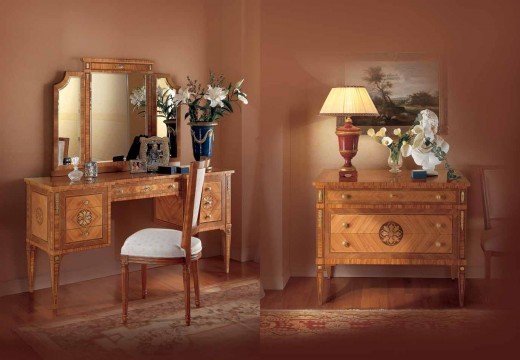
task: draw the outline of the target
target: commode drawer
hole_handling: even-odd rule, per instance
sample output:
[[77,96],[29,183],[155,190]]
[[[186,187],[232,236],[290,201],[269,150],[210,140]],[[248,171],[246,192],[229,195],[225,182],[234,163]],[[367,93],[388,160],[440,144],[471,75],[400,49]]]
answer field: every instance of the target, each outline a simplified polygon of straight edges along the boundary
[[419,191],[415,190],[326,190],[326,201],[332,203],[451,203],[456,203],[457,199],[456,192],[443,190],[438,191],[432,190],[423,190]]
[[219,181],[217,182],[206,182],[204,183],[201,201],[200,213],[199,222],[204,223],[219,221],[222,219],[222,192],[221,182]]
[[451,215],[407,214],[331,214],[330,253],[413,253],[436,254],[448,254],[452,252],[453,223]]

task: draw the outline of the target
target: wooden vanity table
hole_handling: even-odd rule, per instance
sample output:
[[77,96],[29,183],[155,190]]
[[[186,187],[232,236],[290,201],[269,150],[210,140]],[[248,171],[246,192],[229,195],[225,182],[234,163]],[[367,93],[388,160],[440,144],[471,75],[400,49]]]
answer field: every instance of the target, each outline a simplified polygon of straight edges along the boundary
[[[54,100],[52,177],[26,178],[26,241],[29,287],[31,293],[34,288],[35,250],[39,248],[49,255],[50,260],[53,309],[57,309],[60,263],[64,254],[109,246],[111,242],[111,206],[112,202],[149,198],[154,198],[154,221],[163,226],[181,229],[183,208],[187,175],[165,175],[150,173],[130,174],[128,161],[111,161],[115,158],[131,157],[130,149],[135,139],[145,136],[169,137],[170,162],[180,160],[179,109],[165,121],[165,116],[158,106],[157,97],[177,88],[168,74],[156,73],[152,70],[153,62],[148,60],[127,59],[82,58],[83,71],[66,71],[62,80],[54,85]],[[206,174],[200,211],[200,231],[219,230],[223,232],[223,248],[226,274],[229,270],[231,235],[231,180],[232,170],[210,172]],[[90,182],[84,178],[77,182],[71,182],[67,175],[73,168],[66,158],[79,157],[79,168],[83,169],[86,162],[97,161],[100,174]],[[136,96],[140,99],[141,105],[136,107]]]

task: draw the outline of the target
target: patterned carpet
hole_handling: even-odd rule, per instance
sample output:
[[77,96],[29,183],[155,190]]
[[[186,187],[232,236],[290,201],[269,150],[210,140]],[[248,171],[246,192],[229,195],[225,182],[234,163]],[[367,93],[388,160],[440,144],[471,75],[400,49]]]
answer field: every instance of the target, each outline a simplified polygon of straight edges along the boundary
[[232,351],[240,351],[257,347],[258,342],[259,296],[259,283],[255,280],[241,281],[201,289],[201,308],[195,308],[193,304],[191,313],[192,321],[191,326],[185,326],[183,292],[178,293],[166,298],[150,300],[135,300],[129,302],[129,319],[126,327],[120,323],[121,307],[80,316],[58,319],[15,329],[18,334],[45,359],[115,359],[156,358],[189,355],[192,359],[195,354],[224,351],[228,354]]

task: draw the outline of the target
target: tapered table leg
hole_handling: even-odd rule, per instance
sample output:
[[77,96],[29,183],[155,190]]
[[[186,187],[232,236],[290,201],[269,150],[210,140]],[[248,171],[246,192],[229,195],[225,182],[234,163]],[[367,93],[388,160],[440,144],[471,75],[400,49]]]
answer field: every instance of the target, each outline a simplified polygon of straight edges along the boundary
[[225,269],[226,273],[229,273],[230,261],[231,241],[231,224],[227,224],[224,233],[225,238],[224,239],[224,253]]
[[52,309],[56,311],[58,306],[58,294],[59,280],[60,266],[62,255],[50,255],[50,270],[51,280],[52,302]]
[[317,265],[317,288],[318,304],[322,305],[323,303],[323,285],[324,273],[323,265]]
[[458,290],[459,302],[459,306],[462,307],[464,306],[465,296],[465,269],[464,265],[459,267],[458,278]]
[[30,294],[33,294],[34,290],[34,279],[35,263],[35,259],[36,247],[27,243],[26,246],[27,263],[28,279],[28,290]]

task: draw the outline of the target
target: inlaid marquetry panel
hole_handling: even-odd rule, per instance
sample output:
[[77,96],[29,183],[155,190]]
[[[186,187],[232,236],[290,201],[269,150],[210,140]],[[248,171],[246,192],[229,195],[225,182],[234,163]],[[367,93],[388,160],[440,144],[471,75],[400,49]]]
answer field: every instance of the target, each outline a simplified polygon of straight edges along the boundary
[[66,229],[73,229],[85,227],[99,226],[103,225],[103,207],[83,207],[85,208],[69,209],[67,207],[66,216]]
[[90,227],[85,227],[73,229],[67,229],[66,234],[65,242],[68,244],[97,239],[101,239],[103,236],[103,226],[88,226]]
[[67,197],[66,202],[66,209],[75,209],[89,207],[101,207],[103,199],[101,194],[92,194],[94,195],[73,196]]
[[31,234],[43,240],[48,241],[48,201],[47,196],[40,194],[36,192],[31,192]]
[[428,190],[424,191],[408,190],[397,190],[393,191],[389,190],[326,190],[326,197],[328,202],[335,203],[457,203],[457,195],[456,191],[439,190],[437,191]]
[[221,183],[219,182],[208,182],[204,184],[202,195],[200,211],[200,215],[199,222],[204,223],[215,221],[220,221],[222,217],[222,206]]
[[449,234],[434,234],[436,233],[425,234],[409,233],[403,232],[402,239],[393,245],[388,245],[383,242],[379,234],[366,233],[362,234],[331,234],[330,251],[333,253],[412,253],[437,254],[446,254],[452,252],[452,236]]
[[449,215],[444,215],[414,214],[410,215],[390,214],[331,214],[331,233],[364,234],[379,234],[382,226],[386,223],[391,222],[395,222],[401,227],[404,234],[452,234],[452,217]]

